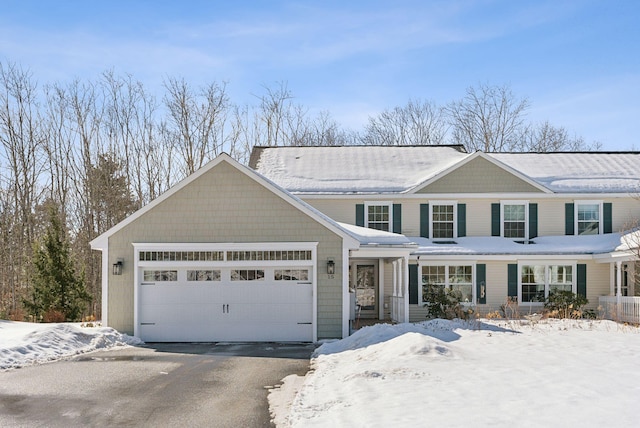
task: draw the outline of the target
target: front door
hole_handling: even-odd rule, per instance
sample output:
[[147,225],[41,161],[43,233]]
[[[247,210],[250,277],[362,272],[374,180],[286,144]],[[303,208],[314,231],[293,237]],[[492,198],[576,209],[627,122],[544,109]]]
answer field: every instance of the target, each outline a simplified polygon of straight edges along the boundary
[[352,282],[355,286],[357,311],[357,315],[361,318],[378,318],[377,307],[377,271],[375,262],[356,262],[352,273],[353,275]]

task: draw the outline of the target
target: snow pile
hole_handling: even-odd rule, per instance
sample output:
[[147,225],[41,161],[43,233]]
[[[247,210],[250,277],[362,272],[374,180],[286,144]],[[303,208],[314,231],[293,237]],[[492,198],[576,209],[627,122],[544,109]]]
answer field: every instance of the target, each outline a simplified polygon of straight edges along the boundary
[[61,323],[53,324],[39,324],[16,322],[0,320],[0,370],[12,369],[34,364],[44,363],[92,351],[130,345],[137,345],[142,343],[139,339],[122,334],[109,327],[82,327],[78,324]]
[[[640,371],[637,366],[640,349],[640,329],[605,321],[547,320],[538,322],[518,321],[475,321],[469,322],[436,320],[417,324],[379,325],[364,328],[344,340],[323,344],[314,355],[312,370],[305,378],[289,407],[276,402],[287,398],[275,390],[270,398],[274,421],[281,427],[333,426],[338,427],[390,426],[401,427],[426,426],[635,426],[637,418],[635,407],[640,398]],[[301,380],[290,377],[284,379],[283,388],[289,389]]]

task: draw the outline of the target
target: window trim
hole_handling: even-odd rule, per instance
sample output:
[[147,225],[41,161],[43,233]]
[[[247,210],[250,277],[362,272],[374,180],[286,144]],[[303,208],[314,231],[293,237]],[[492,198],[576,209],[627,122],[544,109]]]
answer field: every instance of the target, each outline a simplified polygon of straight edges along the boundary
[[572,277],[571,290],[575,295],[577,292],[577,260],[526,260],[518,262],[518,305],[527,306],[535,306],[539,307],[544,305],[544,301],[540,302],[527,302],[522,300],[522,270],[523,266],[528,266],[545,265],[545,285],[544,296],[545,300],[548,298],[550,289],[550,266],[572,266]]
[[[454,239],[458,238],[458,201],[446,200],[434,200],[429,202],[429,239],[434,240],[447,240]],[[433,206],[453,206],[453,236],[450,238],[446,237],[434,238],[433,211]]]
[[[500,200],[500,236],[509,239],[516,241],[529,240],[529,200]],[[525,216],[524,223],[524,237],[505,237],[504,228],[505,219],[504,212],[504,207],[507,205],[524,205],[524,212]]]
[[578,214],[580,205],[598,205],[599,209],[599,218],[598,222],[599,224],[598,235],[602,235],[604,230],[604,214],[603,210],[604,204],[603,200],[574,200],[574,235],[579,236],[579,227]]
[[477,298],[476,291],[476,266],[477,262],[475,261],[459,260],[461,261],[452,261],[446,262],[432,261],[426,262],[418,261],[418,305],[422,307],[428,303],[423,300],[422,267],[427,266],[445,266],[445,287],[450,286],[448,271],[450,266],[470,266],[472,270],[471,290],[472,294],[472,299],[468,302],[461,302],[465,307],[470,306],[475,306]]
[[[388,224],[389,227],[388,232],[393,232],[393,201],[364,201],[364,228],[371,228],[369,225],[368,208],[371,206],[387,206],[389,211],[389,215]],[[380,230],[379,228],[374,230]]]

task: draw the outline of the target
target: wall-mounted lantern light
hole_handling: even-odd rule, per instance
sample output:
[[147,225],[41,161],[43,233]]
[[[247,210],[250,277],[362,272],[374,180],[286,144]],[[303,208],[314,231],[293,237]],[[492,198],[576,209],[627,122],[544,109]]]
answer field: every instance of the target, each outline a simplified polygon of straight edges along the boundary
[[112,274],[115,275],[122,275],[123,260],[122,258],[118,258],[116,262],[116,263],[113,264],[112,270]]
[[335,273],[335,263],[333,259],[332,258],[328,258],[330,259],[327,259],[327,274],[332,275]]

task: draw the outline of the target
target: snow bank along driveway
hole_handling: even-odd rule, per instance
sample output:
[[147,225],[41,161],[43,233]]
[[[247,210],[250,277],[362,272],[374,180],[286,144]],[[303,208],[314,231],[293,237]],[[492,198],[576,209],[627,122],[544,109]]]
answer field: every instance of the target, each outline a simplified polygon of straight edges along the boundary
[[82,327],[78,324],[63,323],[59,324],[38,324],[6,321],[0,319],[0,370],[3,370],[52,361],[97,350],[143,343],[136,338],[122,334],[111,328],[105,327]]
[[[277,426],[307,427],[312,426],[353,427],[413,427],[417,426],[540,427],[633,427],[638,425],[637,405],[640,401],[640,336],[638,328],[605,321],[546,320],[535,323],[524,321],[474,321],[470,323],[437,320],[416,324],[380,325],[364,328],[344,340],[324,344],[315,352],[311,372],[303,379],[288,376],[280,390],[273,391],[269,397]],[[285,396],[294,397],[290,386],[301,382],[288,410]]]

